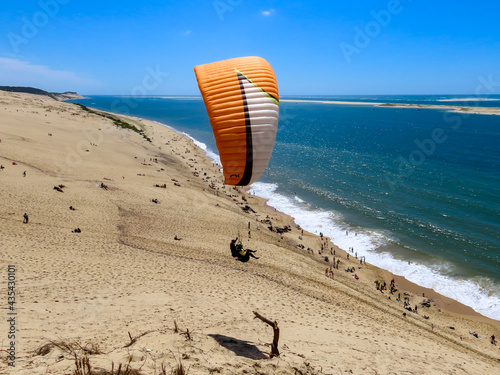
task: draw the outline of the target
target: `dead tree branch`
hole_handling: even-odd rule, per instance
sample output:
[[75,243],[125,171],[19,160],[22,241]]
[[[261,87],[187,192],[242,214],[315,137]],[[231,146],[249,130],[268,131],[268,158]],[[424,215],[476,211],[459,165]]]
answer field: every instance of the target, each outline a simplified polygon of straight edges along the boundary
[[279,355],[280,354],[278,348],[279,334],[279,330],[277,322],[275,320],[274,322],[264,317],[258,313],[259,312],[254,311],[255,318],[257,318],[264,322],[272,327],[274,332],[274,336],[273,341],[271,345],[271,349],[270,358],[272,358]]

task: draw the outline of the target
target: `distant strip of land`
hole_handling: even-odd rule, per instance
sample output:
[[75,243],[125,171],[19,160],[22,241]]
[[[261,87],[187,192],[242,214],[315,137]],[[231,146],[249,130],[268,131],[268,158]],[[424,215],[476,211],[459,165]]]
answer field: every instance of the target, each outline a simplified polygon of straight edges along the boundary
[[469,102],[480,101],[496,101],[500,103],[500,99],[482,98],[475,98],[471,97],[473,98],[458,98],[440,99],[436,101],[447,102],[466,102],[471,101]]
[[[500,107],[488,107],[466,106],[452,106],[444,104],[442,105],[422,104],[402,103],[387,103],[365,102],[343,101],[317,100],[295,99],[281,99],[280,102],[301,103],[315,103],[339,105],[353,105],[379,107],[402,108],[431,109],[447,111],[459,113],[492,115],[500,115]],[[162,96],[163,99],[201,100],[201,97],[185,96]],[[485,101],[485,99],[478,99],[470,98],[464,99],[460,98],[461,99],[443,99],[439,101],[461,101],[466,102],[481,101]]]
[[412,104],[392,103],[357,102],[347,101],[310,100],[281,99],[280,102],[303,103],[316,103],[342,105],[354,105],[367,106],[380,107],[403,108],[430,109],[451,111],[452,112],[474,114],[496,115],[500,115],[500,107],[485,107],[463,106],[433,105]]

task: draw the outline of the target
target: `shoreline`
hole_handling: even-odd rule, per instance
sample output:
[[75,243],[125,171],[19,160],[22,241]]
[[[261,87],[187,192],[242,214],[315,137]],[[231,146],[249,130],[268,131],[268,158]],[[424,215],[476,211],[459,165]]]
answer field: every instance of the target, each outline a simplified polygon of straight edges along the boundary
[[[367,250],[362,249],[363,243],[366,243],[366,237],[371,235],[363,233],[363,228],[358,228],[360,236],[353,236],[354,231],[349,228],[349,235],[344,237],[345,226],[344,229],[336,223],[328,223],[329,218],[325,218],[326,226],[323,223],[320,227],[308,225],[307,212],[305,217],[300,214],[304,213],[299,209],[297,218],[294,218],[294,222],[298,221],[311,233],[317,233],[322,232],[330,238],[336,238],[332,242],[343,251],[347,252],[347,245],[353,245],[357,250],[359,257],[364,257],[375,267],[377,267],[391,275],[400,278],[411,285],[430,291],[444,299],[455,302],[456,306],[460,306],[488,319],[494,319],[495,314],[490,312],[489,316],[460,301],[460,297],[465,292],[470,293],[474,293],[475,289],[473,288],[476,284],[466,279],[445,279],[441,281],[441,286],[447,286],[446,290],[453,290],[451,289],[455,284],[462,293],[458,294],[456,298],[452,297],[441,291],[437,291],[433,287],[421,285],[418,281],[414,281],[406,279],[405,274],[393,270],[401,267],[405,268],[406,262],[411,261],[412,267],[424,267],[424,270],[420,270],[419,276],[424,272],[426,276],[430,276],[430,280],[434,280],[434,276],[439,279],[440,275],[427,266],[414,261],[410,259],[398,258],[391,254],[391,258],[392,264],[387,264],[388,259],[385,257],[385,264],[378,259],[378,253],[375,249]],[[275,204],[281,212],[285,212],[285,215],[293,215],[289,212],[295,212],[294,203],[289,197],[274,192],[267,194],[268,189],[260,189],[261,196],[268,200],[274,200]],[[361,237],[362,243],[353,242],[354,237],[358,239]],[[486,297],[486,293],[482,292],[482,298],[491,298],[491,296]],[[348,253],[354,258],[355,253],[353,251]],[[462,283],[471,290],[463,290],[464,287]],[[272,207],[272,203],[267,203]],[[482,300],[483,304],[487,301]]]
[[[463,314],[495,321],[500,324],[500,319],[495,319],[487,316],[477,311],[472,307],[465,304],[453,298],[440,293],[431,288],[420,285],[405,278],[405,276],[397,274],[379,266],[371,265],[378,268],[387,275],[398,280],[416,295],[418,290],[422,290],[429,295],[435,296],[439,303],[439,307],[456,314]],[[161,126],[166,127],[177,134],[182,137],[186,137],[188,141],[193,142],[193,146],[197,148],[202,153],[213,163],[217,165],[221,168],[220,161],[214,160],[211,156],[207,154],[207,151],[198,146],[195,142],[200,142],[187,133],[179,131],[170,125],[162,123],[158,121],[142,119],[142,118],[130,115],[120,115],[122,114],[102,110],[95,108],[94,109],[104,113],[108,113],[137,121],[146,121],[153,122]],[[276,212],[285,217],[284,221],[297,226],[295,218],[289,214],[280,210],[269,204],[269,199],[263,197],[258,195],[253,195],[265,201],[264,207]],[[321,101],[321,103],[330,104],[338,104],[373,105],[373,103],[363,102],[365,103],[351,102],[339,102]],[[348,252],[337,245],[329,238],[330,241],[337,250],[347,254]],[[188,97],[163,97],[174,99],[192,99]],[[252,189],[250,185],[242,189],[247,193]],[[313,236],[319,237],[319,235],[308,232]],[[308,102],[308,100],[298,100],[298,102]],[[219,178],[223,179],[221,172]]]
[[[381,373],[400,372],[412,367],[420,369],[418,374],[438,374],[452,372],[458,366],[467,373],[490,373],[498,364],[499,350],[487,341],[490,334],[500,335],[500,322],[456,309],[436,298],[429,308],[419,307],[419,312],[405,314],[402,304],[375,290],[373,279],[389,281],[392,275],[368,263],[358,270],[359,281],[342,269],[356,263],[342,250],[334,249],[342,265],[333,280],[325,276],[325,264],[318,253],[310,254],[296,246],[299,242],[318,250],[322,240],[316,235],[305,231],[301,240],[291,217],[267,208],[265,199],[222,185],[222,175],[194,140],[162,124],[134,117],[119,116],[145,130],[151,142],[136,133],[113,126],[111,120],[83,111],[72,104],[46,100],[27,95],[0,95],[0,160],[5,169],[0,172],[0,217],[4,246],[0,249],[1,259],[18,266],[18,306],[24,329],[20,331],[17,363],[20,374],[69,373],[76,359],[57,346],[37,351],[50,340],[92,344],[104,354],[85,354],[76,347],[77,356],[87,355],[93,368],[109,369],[112,363],[128,363],[151,375],[163,363],[170,367],[181,361],[195,375],[217,370],[224,374],[258,371],[264,374],[300,372],[314,374],[338,372],[340,362],[343,370],[361,375],[370,370]],[[279,322],[281,358],[268,359],[269,328],[253,319],[252,310]],[[240,231],[245,245],[257,250],[260,259],[241,264],[230,257],[228,241]],[[396,280],[401,295],[405,290],[414,305],[420,303],[422,288]],[[269,215],[275,227],[291,224],[291,230],[280,236],[261,221]],[[191,340],[173,330],[175,325],[182,332],[190,332]],[[22,224],[22,213],[29,212],[29,224]],[[243,212],[246,203],[257,212]],[[480,332],[481,338],[472,337],[468,331]],[[52,187],[62,184],[64,192],[55,191]],[[71,232],[76,227],[82,228],[81,234]],[[246,236],[247,227],[251,227],[251,236]],[[0,360],[0,371],[7,364]],[[0,327],[6,333],[5,320]]]
[[[370,262],[366,263],[371,267],[377,268],[385,275],[384,278],[388,280],[395,279],[397,285],[403,290],[412,294],[422,296],[422,292],[426,296],[421,298],[428,298],[432,299],[437,307],[451,313],[471,317],[475,319],[498,322],[500,327],[500,320],[496,320],[486,316],[474,310],[473,308],[451,298],[441,294],[430,288],[424,287],[406,279],[404,276],[398,275],[378,266],[372,265]],[[284,217],[284,222],[290,225],[297,227],[299,226],[295,221],[294,217],[268,204],[268,199],[260,197],[259,198],[264,199],[263,205],[269,209]],[[343,253],[344,257],[348,252],[338,247],[329,237],[324,237],[328,239],[336,250],[336,252]],[[309,235],[318,237],[320,236],[308,231]]]

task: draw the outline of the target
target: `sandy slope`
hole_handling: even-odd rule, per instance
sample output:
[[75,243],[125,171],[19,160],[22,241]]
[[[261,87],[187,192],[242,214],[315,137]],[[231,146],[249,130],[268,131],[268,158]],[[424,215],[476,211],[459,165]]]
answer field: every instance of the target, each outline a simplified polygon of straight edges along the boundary
[[[16,266],[16,368],[7,366],[8,333],[6,293],[2,298],[0,373],[33,374],[73,374],[75,367],[74,356],[89,357],[92,368],[111,370],[112,363],[128,363],[143,374],[161,374],[162,364],[168,374],[180,360],[191,374],[479,374],[496,373],[500,368],[500,351],[488,341],[492,333],[500,337],[500,323],[480,316],[463,306],[397,277],[401,295],[407,291],[413,305],[423,301],[422,292],[435,300],[432,306],[403,316],[402,303],[375,290],[374,279],[389,281],[393,276],[369,264],[357,270],[359,281],[342,269],[359,262],[338,249],[334,249],[342,261],[332,280],[324,275],[326,264],[316,252],[322,244],[319,237],[304,232],[304,239],[289,218],[265,206],[265,201],[222,185],[220,173],[189,140],[161,125],[138,119],[128,120],[145,129],[154,142],[150,143],[138,134],[114,127],[107,119],[82,111],[74,105],[30,95],[0,92],[0,163],[6,168],[0,171],[0,270],[6,283],[8,264]],[[228,243],[240,232],[246,245],[258,251],[259,258],[243,264],[231,258]],[[273,328],[253,318],[253,310],[279,323],[281,357],[268,359]],[[275,227],[291,223],[293,230],[282,237],[259,221],[269,215]],[[296,247],[299,242],[316,250],[314,256]],[[250,205],[258,214],[242,212],[242,203]],[[29,224],[22,224],[24,212],[29,214]],[[62,183],[63,193],[52,189]],[[476,331],[481,337],[475,338],[468,331]],[[166,190],[153,185],[166,183]],[[209,187],[212,180],[219,192]],[[82,233],[71,233],[77,227]]]

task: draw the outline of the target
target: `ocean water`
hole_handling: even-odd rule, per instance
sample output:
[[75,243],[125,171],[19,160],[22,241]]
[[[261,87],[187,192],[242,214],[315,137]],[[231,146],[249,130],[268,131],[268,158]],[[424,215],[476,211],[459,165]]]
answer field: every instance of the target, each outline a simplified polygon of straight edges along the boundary
[[[353,247],[358,256],[365,256],[367,261],[456,300],[491,318],[500,320],[500,116],[454,113],[443,110],[323,104],[312,102],[281,102],[280,119],[275,149],[268,167],[258,182],[251,186],[252,192],[269,200],[270,205],[293,216],[299,225],[314,233],[324,232],[337,245],[346,250]],[[204,105],[200,98],[167,99],[158,97],[127,97],[93,96],[76,102],[95,108],[144,118],[160,122],[192,137],[212,158],[217,159],[217,150]],[[500,107],[500,96],[474,97],[476,96],[425,96],[287,97],[281,99],[328,100]]]

